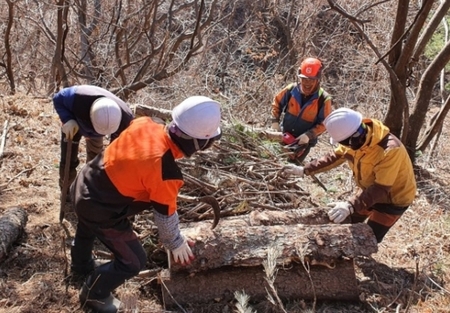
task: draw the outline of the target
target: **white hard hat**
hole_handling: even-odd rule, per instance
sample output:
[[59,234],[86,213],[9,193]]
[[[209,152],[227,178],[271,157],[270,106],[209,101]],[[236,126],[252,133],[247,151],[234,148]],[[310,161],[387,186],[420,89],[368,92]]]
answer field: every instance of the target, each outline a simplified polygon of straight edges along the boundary
[[117,131],[121,122],[122,114],[120,107],[114,100],[105,97],[101,97],[94,101],[91,107],[90,112],[90,116],[92,124],[96,132],[101,135],[109,135]]
[[340,108],[331,112],[324,121],[324,124],[331,138],[330,143],[334,144],[346,139],[355,133],[358,129],[361,124],[362,120],[362,116],[359,112],[346,108]]
[[178,105],[172,110],[172,117],[174,122],[180,130],[191,137],[198,139],[209,139],[218,136],[220,133],[220,122],[221,116],[219,103],[205,96],[193,96],[186,99]]

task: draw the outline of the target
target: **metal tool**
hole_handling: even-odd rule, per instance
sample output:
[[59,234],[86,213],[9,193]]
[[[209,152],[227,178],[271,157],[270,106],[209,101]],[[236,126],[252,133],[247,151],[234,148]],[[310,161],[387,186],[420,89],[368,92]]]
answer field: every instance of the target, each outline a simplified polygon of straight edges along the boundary
[[220,218],[220,206],[218,202],[213,196],[193,197],[185,195],[178,195],[178,199],[179,198],[184,201],[191,202],[195,202],[199,203],[200,202],[208,204],[212,207],[214,215],[213,225],[212,225],[211,229],[213,229],[218,225]]
[[[304,144],[300,145],[296,142],[290,144],[285,146],[284,148],[289,151],[293,153],[288,156],[291,160],[295,161],[305,152],[305,150],[308,146],[308,144]],[[322,188],[327,192],[328,192],[328,190],[324,184],[313,174],[309,174],[308,176],[309,176]],[[298,162],[295,162],[299,165],[302,165]]]

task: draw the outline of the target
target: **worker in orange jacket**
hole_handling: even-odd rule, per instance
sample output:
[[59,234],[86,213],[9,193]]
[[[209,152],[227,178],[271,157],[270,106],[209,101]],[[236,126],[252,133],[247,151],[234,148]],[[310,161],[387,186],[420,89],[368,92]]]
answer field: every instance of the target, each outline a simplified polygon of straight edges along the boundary
[[326,130],[323,124],[324,119],[329,115],[332,110],[332,101],[331,97],[320,85],[323,68],[322,62],[316,58],[308,57],[303,60],[298,70],[298,82],[288,85],[275,96],[272,105],[272,129],[283,132],[283,143],[293,148],[291,156],[288,160],[298,164],[302,163],[310,151],[311,147],[316,146],[318,137]]
[[283,168],[280,175],[286,176],[297,175],[295,176],[312,175],[329,170],[347,162],[353,173],[353,177],[361,192],[352,196],[346,201],[335,202],[327,204],[332,208],[328,213],[330,220],[336,223],[343,223],[350,215],[351,223],[367,222],[374,232],[377,242],[381,242],[386,234],[413,202],[416,194],[416,183],[412,163],[405,147],[397,137],[390,133],[389,128],[376,119],[363,118],[359,112],[346,108],[339,108],[331,113],[324,122],[331,139],[331,144],[338,144],[335,150],[316,160],[301,166],[290,165]]
[[[221,136],[220,121],[221,116],[219,103],[203,96],[195,96],[187,98],[172,110],[172,123],[165,125],[154,121],[148,117],[141,117],[132,121],[129,127],[100,154],[85,166],[80,172],[71,188],[75,211],[78,218],[77,230],[71,252],[72,261],[71,265],[72,271],[81,274],[89,274],[80,292],[80,300],[82,304],[99,312],[117,312],[122,303],[112,295],[112,291],[145,268],[147,258],[144,250],[137,236],[133,231],[129,217],[145,210],[152,210],[160,241],[171,254],[174,261],[183,264],[189,264],[194,257],[190,245],[194,243],[181,234],[178,226],[179,220],[177,212],[177,195],[183,184],[183,176],[175,160],[185,157],[189,157],[198,151],[207,149]],[[95,237],[99,239],[114,255],[114,259],[110,262],[95,268],[92,252]]]

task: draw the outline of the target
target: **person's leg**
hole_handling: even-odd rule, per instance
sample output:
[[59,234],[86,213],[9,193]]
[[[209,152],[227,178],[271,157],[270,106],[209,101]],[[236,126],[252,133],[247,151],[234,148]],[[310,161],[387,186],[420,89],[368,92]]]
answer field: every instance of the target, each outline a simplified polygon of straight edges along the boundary
[[365,222],[365,221],[368,217],[369,213],[368,215],[364,215],[355,213],[353,214],[351,214],[350,219],[351,217],[351,222],[352,224]]
[[86,275],[94,270],[94,261],[92,256],[92,252],[94,244],[95,237],[94,233],[90,230],[89,226],[85,224],[82,220],[78,220],[76,232],[74,240],[72,244],[71,251],[71,270],[76,273],[82,275]]
[[86,163],[90,161],[103,151],[103,137],[93,137],[89,138],[85,137],[86,143],[86,155],[87,153],[86,159]]
[[[126,218],[118,222],[111,228],[96,228],[94,232],[96,236],[114,255],[114,260],[103,265],[97,268],[88,278],[80,293],[80,301],[84,304],[101,312],[110,312],[111,307],[117,307],[121,302],[112,296],[112,291],[129,279],[135,276],[145,267],[146,261],[146,254],[137,236],[132,229],[130,222]],[[113,304],[101,304],[111,302],[113,300]]]
[[367,223],[372,229],[379,244],[382,241],[384,237],[389,230],[398,220],[406,210],[409,207],[400,207],[392,205],[380,204],[375,204],[367,222]]

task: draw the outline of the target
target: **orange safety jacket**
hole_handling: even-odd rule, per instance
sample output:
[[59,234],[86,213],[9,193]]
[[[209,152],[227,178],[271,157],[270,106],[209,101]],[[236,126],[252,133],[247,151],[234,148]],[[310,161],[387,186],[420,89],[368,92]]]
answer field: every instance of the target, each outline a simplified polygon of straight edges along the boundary
[[183,153],[170,138],[163,125],[155,122],[150,117],[141,117],[132,121],[129,127],[114,141],[105,149],[103,159],[104,169],[109,179],[122,196],[133,199],[134,201],[149,202],[159,213],[170,216],[176,212],[178,192],[183,185],[182,172],[174,160],[184,157]]
[[301,93],[300,84],[292,83],[279,92],[274,98],[272,105],[272,112],[273,120],[278,122],[283,112],[284,114],[282,125],[283,132],[287,132],[297,137],[306,132],[311,141],[318,138],[317,137],[325,131],[325,127],[323,123],[324,119],[332,112],[332,103],[331,96],[320,87],[315,93],[305,98]]

